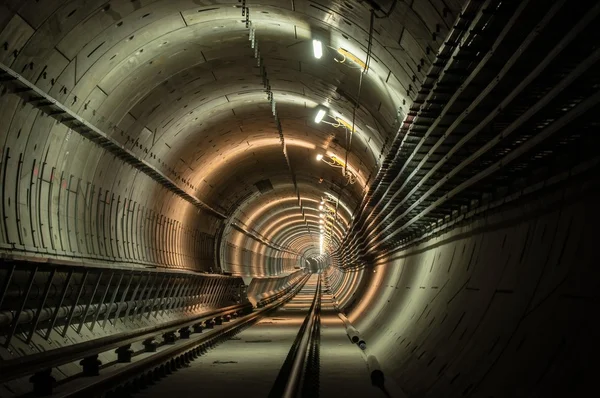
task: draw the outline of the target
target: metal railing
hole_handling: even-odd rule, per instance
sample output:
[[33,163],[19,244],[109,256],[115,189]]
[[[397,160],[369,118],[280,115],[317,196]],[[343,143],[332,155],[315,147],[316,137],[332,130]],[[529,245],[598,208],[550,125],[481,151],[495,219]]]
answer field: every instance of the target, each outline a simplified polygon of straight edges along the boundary
[[[148,384],[157,379],[165,376],[172,371],[183,366],[204,352],[209,347],[224,339],[228,338],[260,317],[288,301],[303,287],[309,277],[308,275],[295,285],[286,289],[286,294],[276,301],[252,313],[252,307],[248,304],[241,305],[245,310],[249,309],[250,313],[241,316],[229,324],[219,329],[212,330],[191,339],[189,335],[185,336],[187,340],[119,369],[118,372],[108,373],[92,379],[88,383],[60,392],[55,395],[61,397],[79,397],[104,395],[120,397],[133,392],[141,386]],[[230,312],[235,309],[227,309],[219,315],[226,321],[225,313]],[[216,317],[212,314],[208,319]]]
[[242,301],[243,282],[241,278],[162,269],[130,268],[71,265],[60,263],[39,263],[31,261],[1,260],[0,277],[0,334],[3,338],[2,344],[6,347],[10,346],[12,339],[16,337],[29,344],[36,334],[47,341],[55,333],[64,338],[71,328],[79,334],[85,326],[92,331],[121,323],[128,328],[133,327],[129,323],[138,320],[156,318],[167,313],[193,313],[233,305]]

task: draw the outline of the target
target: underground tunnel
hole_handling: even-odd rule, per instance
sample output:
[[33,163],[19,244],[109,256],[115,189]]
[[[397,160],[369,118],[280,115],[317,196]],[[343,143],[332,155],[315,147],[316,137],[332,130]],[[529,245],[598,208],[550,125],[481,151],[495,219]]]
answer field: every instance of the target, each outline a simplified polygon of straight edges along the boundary
[[594,250],[599,202],[600,2],[587,0],[0,0],[0,397],[157,397],[179,395],[271,397],[564,397],[594,395],[600,332],[596,325],[600,273]]

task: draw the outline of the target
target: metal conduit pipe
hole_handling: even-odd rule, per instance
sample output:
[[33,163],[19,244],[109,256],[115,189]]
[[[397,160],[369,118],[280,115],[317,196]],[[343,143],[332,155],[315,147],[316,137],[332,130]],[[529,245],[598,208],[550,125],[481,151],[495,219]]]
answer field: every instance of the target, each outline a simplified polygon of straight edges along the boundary
[[[360,334],[357,329],[353,327],[349,320],[345,315],[338,311],[338,316],[343,322],[346,329],[346,332],[351,342],[358,345],[361,350],[365,350],[367,348],[366,343],[360,336]],[[336,305],[335,308],[339,310]]]
[[384,374],[379,363],[377,359],[374,355],[369,355],[367,358],[367,364],[372,384],[378,387],[383,388],[385,383],[385,379]]

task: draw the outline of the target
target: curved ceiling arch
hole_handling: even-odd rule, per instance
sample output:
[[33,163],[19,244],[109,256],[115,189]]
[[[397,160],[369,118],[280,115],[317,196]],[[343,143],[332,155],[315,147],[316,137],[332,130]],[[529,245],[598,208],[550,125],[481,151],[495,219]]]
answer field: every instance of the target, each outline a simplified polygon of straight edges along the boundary
[[[440,45],[458,7],[425,10],[440,16],[438,25],[428,25],[412,8],[400,3],[395,18],[374,20],[369,70],[365,73],[360,99],[356,105],[361,62],[365,60],[369,39],[369,9],[352,1],[316,7],[311,1],[295,0],[294,7],[275,0],[249,1],[250,25],[248,30],[238,1],[219,0],[205,6],[194,0],[138,2],[114,0],[109,3],[93,2],[84,7],[77,1],[47,5],[41,15],[23,13],[38,29],[13,65],[17,70],[31,62],[36,66],[30,71],[23,67],[25,78],[32,78],[40,65],[49,64],[48,74],[59,84],[51,93],[125,146],[203,201],[233,219],[247,210],[259,208],[270,199],[267,195],[257,195],[255,184],[267,180],[276,192],[292,191],[296,197],[320,200],[328,190],[333,198],[339,197],[345,225],[351,218],[352,210],[359,204],[372,175],[376,172],[383,149],[416,93],[416,88]],[[179,205],[179,201],[136,171],[119,165],[119,180],[115,178],[106,156],[89,154],[89,146],[63,142],[58,154],[72,160],[85,159],[84,179],[104,188],[112,187],[119,196],[155,207],[160,214],[166,211],[178,218],[192,217],[213,235],[217,235],[219,221]],[[281,144],[250,38],[255,37],[277,106],[277,113],[283,127],[284,149]],[[282,214],[299,214],[301,219],[315,217],[315,205],[304,208],[301,200],[286,212],[257,218],[251,227],[259,233],[282,221]],[[328,105],[331,115],[356,126],[350,147],[344,129],[312,122],[316,105]],[[316,154],[348,160],[346,166],[359,181],[349,186],[341,170],[316,161]],[[319,60],[312,59],[311,39],[318,38],[325,46],[325,56]],[[338,240],[344,232],[334,224],[334,235]],[[67,61],[51,62],[50,57],[62,57]],[[53,126],[55,134],[65,134]],[[51,54],[53,45],[59,53]]]

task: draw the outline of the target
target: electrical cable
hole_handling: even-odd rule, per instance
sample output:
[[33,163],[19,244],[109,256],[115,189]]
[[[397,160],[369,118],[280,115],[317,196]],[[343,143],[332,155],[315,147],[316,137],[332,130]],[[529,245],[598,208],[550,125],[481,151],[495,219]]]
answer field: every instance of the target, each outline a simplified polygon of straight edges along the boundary
[[[369,33],[366,57],[364,67],[359,76],[359,82],[356,103],[353,109],[352,122],[352,128],[348,134],[347,127],[346,129],[347,135],[346,141],[345,162],[343,170],[343,174],[347,178],[347,182],[346,186],[355,183],[355,176],[348,178],[347,174],[348,157],[351,147],[353,133],[355,129],[356,113],[357,110],[360,105],[360,99],[362,88],[363,75],[367,73],[371,57],[375,14],[373,9],[370,10],[370,22]],[[337,216],[340,197],[343,191],[343,187],[339,193],[337,199],[335,215],[335,218],[337,222]],[[394,10],[395,4],[393,4],[389,12],[390,13]]]

